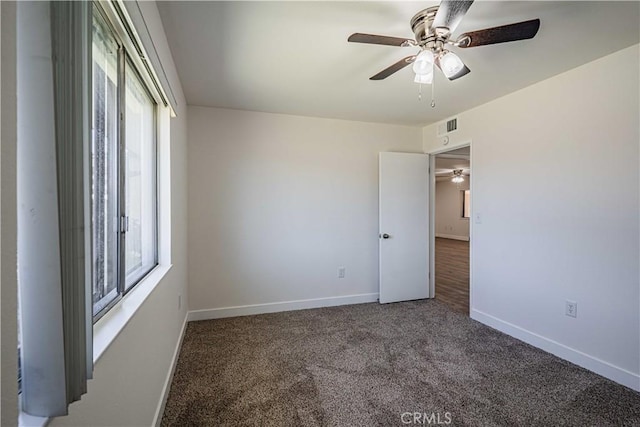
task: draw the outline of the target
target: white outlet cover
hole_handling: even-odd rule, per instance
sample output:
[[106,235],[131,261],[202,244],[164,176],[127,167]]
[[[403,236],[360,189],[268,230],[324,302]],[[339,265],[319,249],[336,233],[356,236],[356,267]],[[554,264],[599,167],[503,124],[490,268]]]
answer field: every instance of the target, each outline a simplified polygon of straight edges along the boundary
[[568,300],[566,300],[565,310],[565,314],[570,317],[576,318],[577,316],[577,302]]

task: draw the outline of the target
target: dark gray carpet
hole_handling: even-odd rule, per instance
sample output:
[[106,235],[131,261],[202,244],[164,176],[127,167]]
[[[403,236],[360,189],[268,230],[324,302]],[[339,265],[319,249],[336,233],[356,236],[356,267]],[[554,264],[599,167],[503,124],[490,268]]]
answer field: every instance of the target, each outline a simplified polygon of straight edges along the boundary
[[402,421],[434,425],[439,420],[441,425],[472,426],[640,426],[640,394],[471,320],[437,301],[426,300],[385,305],[366,304],[205,321],[189,323],[162,422],[163,426],[374,426],[408,425]]

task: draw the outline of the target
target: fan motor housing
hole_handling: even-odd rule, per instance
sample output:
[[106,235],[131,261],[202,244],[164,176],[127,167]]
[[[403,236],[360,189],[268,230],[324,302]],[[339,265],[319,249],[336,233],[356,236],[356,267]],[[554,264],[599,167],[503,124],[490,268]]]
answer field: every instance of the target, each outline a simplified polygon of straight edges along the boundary
[[438,6],[434,6],[423,10],[414,15],[410,22],[411,28],[414,33],[416,42],[422,47],[426,46],[428,43],[436,40],[436,35],[432,30],[432,25],[435,17],[438,10]]

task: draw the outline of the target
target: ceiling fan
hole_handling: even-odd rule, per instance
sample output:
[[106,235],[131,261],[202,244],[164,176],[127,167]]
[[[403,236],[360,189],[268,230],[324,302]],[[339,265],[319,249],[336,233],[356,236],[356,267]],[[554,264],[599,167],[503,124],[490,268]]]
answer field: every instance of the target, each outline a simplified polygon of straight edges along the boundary
[[416,83],[429,84],[433,83],[434,65],[438,67],[449,80],[455,80],[467,74],[471,71],[456,54],[448,49],[449,46],[467,48],[534,38],[540,26],[540,20],[536,19],[464,33],[452,40],[451,36],[474,1],[448,0],[442,0],[441,5],[428,8],[419,12],[411,19],[410,24],[416,39],[410,39],[359,33],[354,33],[348,38],[348,42],[374,44],[403,47],[420,47],[420,53],[406,57],[371,77],[370,80],[382,80],[412,63]]

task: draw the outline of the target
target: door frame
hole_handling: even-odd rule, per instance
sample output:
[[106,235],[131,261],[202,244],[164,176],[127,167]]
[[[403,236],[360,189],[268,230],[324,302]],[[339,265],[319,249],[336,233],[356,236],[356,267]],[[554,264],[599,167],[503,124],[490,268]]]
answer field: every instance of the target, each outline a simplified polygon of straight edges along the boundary
[[430,239],[429,243],[430,247],[429,262],[430,275],[429,280],[429,290],[430,298],[435,298],[435,219],[435,208],[436,184],[435,169],[436,155],[442,154],[462,148],[470,147],[470,175],[469,180],[471,195],[470,205],[469,232],[469,317],[472,311],[473,291],[473,276],[472,272],[473,260],[473,245],[474,201],[474,181],[472,176],[473,172],[473,145],[471,139],[454,146],[449,146],[428,152],[429,156],[429,167],[430,171],[429,178],[429,221]]

